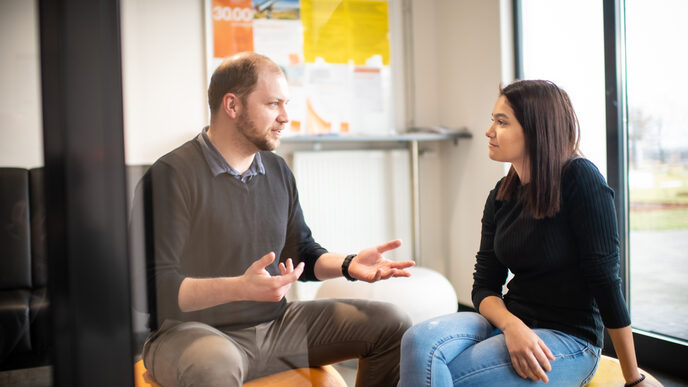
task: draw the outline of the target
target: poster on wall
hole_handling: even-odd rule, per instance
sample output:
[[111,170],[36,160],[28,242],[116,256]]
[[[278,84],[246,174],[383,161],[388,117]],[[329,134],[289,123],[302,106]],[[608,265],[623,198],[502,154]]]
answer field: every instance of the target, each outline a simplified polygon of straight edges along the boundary
[[282,67],[289,83],[291,99],[288,105],[290,121],[289,135],[337,134],[346,135],[379,135],[393,132],[391,105],[391,72],[388,0],[206,0],[206,21],[208,80],[215,68],[227,57],[243,51],[254,51],[270,58]]

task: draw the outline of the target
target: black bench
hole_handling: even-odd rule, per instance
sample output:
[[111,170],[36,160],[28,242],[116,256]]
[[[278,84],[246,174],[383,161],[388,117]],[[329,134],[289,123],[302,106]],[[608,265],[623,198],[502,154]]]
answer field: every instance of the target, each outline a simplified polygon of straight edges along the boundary
[[41,366],[49,363],[50,343],[50,323],[47,292],[47,270],[45,228],[45,213],[43,183],[43,168],[28,169],[18,168],[0,168],[0,370],[5,370]]

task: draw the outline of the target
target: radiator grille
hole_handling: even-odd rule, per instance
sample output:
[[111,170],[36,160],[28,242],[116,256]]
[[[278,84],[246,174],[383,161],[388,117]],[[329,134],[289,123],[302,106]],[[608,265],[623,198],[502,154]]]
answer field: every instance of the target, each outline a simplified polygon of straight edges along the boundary
[[[315,240],[332,252],[351,253],[356,252],[365,247],[376,245],[389,240],[399,238],[404,242],[400,248],[384,255],[391,260],[405,260],[411,258],[411,213],[409,156],[406,150],[339,150],[335,151],[298,151],[293,154],[293,168],[306,221],[313,233]],[[309,298],[304,293],[300,291],[299,298]]]

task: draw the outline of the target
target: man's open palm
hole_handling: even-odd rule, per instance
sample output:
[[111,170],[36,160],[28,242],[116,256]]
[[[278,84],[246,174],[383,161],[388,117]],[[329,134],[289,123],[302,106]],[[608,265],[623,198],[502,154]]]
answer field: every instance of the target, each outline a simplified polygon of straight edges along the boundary
[[397,248],[402,245],[400,240],[393,240],[383,244],[361,250],[355,258],[351,262],[349,268],[349,274],[354,278],[368,282],[372,282],[393,277],[409,277],[410,273],[404,269],[411,267],[416,264],[412,261],[405,261],[399,262],[391,261],[383,257],[383,253]]

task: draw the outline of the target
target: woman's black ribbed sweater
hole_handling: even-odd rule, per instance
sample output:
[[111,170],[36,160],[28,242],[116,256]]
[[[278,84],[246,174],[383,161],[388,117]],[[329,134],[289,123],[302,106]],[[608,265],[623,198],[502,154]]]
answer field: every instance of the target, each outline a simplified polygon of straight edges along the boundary
[[472,299],[476,309],[487,295],[502,297],[502,286],[506,282],[508,270],[514,274],[507,286],[509,291],[503,296],[507,309],[530,327],[554,329],[579,337],[599,347],[603,346],[603,325],[609,328],[621,328],[630,324],[630,319],[623,296],[618,272],[619,266],[618,232],[612,191],[594,164],[582,157],[569,162],[563,171],[561,211],[553,217],[537,220],[523,210],[517,199],[519,191],[508,201],[497,201],[496,196],[501,180],[489,195],[483,212],[481,242],[475,267]]

